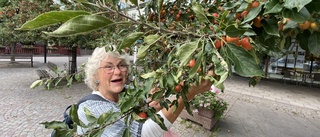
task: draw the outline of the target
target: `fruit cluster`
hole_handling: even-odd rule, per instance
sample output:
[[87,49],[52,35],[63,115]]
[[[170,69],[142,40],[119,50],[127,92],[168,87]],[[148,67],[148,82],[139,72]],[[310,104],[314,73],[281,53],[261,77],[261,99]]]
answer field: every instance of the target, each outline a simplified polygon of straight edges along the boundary
[[224,36],[222,37],[220,38],[222,39],[216,39],[215,43],[215,47],[216,49],[220,49],[221,47],[225,45],[226,41],[228,43],[232,43],[238,45],[236,46],[241,46],[245,49],[247,50],[251,50],[253,48],[251,44],[249,39],[251,38],[247,37],[243,37],[241,40],[240,37],[234,37]]

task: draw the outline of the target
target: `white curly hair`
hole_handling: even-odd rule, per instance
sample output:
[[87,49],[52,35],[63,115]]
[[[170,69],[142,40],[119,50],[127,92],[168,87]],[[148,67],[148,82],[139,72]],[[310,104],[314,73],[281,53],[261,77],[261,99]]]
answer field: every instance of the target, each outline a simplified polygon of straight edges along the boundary
[[127,62],[129,62],[127,58],[128,58],[127,55],[122,55],[118,52],[114,51],[107,51],[105,46],[103,47],[96,47],[91,56],[92,57],[89,57],[84,69],[85,73],[85,78],[84,80],[88,87],[96,91],[97,89],[98,84],[95,81],[95,76],[97,73],[97,71],[100,66],[101,61],[104,60],[108,59],[108,57],[114,57],[119,58],[124,60],[126,64],[130,64]]

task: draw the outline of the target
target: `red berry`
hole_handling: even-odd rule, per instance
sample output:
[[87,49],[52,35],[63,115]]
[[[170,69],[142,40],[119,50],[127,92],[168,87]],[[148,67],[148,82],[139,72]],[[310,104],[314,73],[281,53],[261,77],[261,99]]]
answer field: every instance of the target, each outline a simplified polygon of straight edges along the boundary
[[144,119],[148,118],[147,114],[145,113],[147,112],[141,112],[137,115],[140,117]]
[[190,68],[194,67],[195,63],[195,60],[193,59],[189,61],[189,67],[192,67]]
[[181,91],[182,87],[180,85],[176,85],[178,86],[175,86],[175,91],[179,93]]

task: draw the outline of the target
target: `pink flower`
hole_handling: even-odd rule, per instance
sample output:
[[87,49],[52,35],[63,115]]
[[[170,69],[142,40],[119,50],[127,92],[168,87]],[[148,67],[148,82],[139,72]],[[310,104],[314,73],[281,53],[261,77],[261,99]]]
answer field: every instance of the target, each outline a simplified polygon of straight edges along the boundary
[[199,112],[198,109],[195,109],[194,108],[193,113],[198,113]]

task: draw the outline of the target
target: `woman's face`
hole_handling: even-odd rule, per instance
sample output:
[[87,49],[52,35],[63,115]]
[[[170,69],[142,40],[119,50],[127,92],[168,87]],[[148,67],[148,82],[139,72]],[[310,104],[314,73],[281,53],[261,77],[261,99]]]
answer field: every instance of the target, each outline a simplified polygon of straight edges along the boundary
[[118,99],[118,95],[123,89],[126,82],[127,72],[127,65],[123,59],[118,58],[109,56],[107,59],[101,61],[100,64],[96,78],[99,82],[98,87],[98,91],[101,92],[104,97],[113,101],[117,101]]

